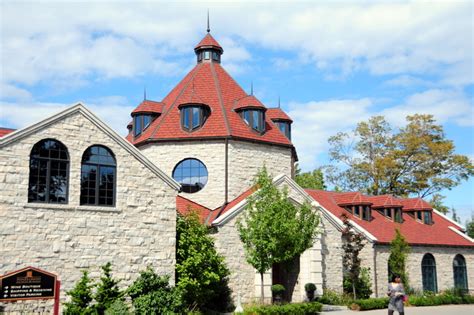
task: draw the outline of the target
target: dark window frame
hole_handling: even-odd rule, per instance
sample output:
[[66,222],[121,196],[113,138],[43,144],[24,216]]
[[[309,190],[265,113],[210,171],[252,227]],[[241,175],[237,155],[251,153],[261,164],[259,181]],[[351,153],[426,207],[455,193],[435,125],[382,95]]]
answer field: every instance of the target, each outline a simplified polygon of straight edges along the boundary
[[[138,114],[133,117],[133,131],[134,137],[137,137],[142,134],[144,130],[145,130],[150,126],[154,119],[154,115],[148,114]],[[140,130],[137,129],[137,120],[141,121],[140,122]],[[145,118],[147,117],[150,119],[149,120],[148,124],[145,125]]]
[[402,208],[396,207],[398,208],[393,208],[393,212],[394,212],[393,218],[394,222],[401,223],[403,223],[403,213]]
[[467,293],[469,290],[467,271],[466,261],[464,256],[460,254],[456,254],[456,255],[453,260],[453,277],[454,287],[463,291]]
[[[198,104],[189,104],[191,105],[180,106],[180,117],[181,127],[184,131],[191,132],[202,128],[210,115],[210,110],[206,106]],[[193,109],[198,109],[198,122],[196,126],[193,126],[193,119],[195,114]],[[185,126],[186,118],[186,112],[188,112],[187,118],[187,122],[188,126]]]
[[[79,199],[81,207],[82,206],[112,207],[116,207],[117,181],[117,161],[115,155],[112,150],[107,147],[103,145],[92,145],[86,149],[83,153],[81,161],[80,197]],[[112,205],[100,203],[101,196],[100,195],[100,181],[101,167],[104,168],[104,167],[113,168],[113,180]],[[83,174],[83,169],[84,165],[96,167],[96,174],[94,191],[95,189],[94,203],[83,202],[83,182],[82,178]],[[95,147],[102,148],[106,150],[110,155],[114,161],[114,164],[110,164],[94,162],[84,162],[84,158],[87,152]]]
[[[206,165],[200,160],[196,158],[192,157],[188,158],[186,158],[178,162],[175,166],[172,172],[172,178],[178,182],[181,186],[181,188],[183,192],[191,194],[196,193],[204,189],[207,184],[209,180],[209,172]],[[189,184],[189,186],[184,186],[185,184],[181,181],[177,179],[178,175],[176,173],[177,169],[184,164],[187,160],[192,161],[196,161],[199,163],[198,168],[202,167],[205,171],[206,182],[201,185],[203,186],[194,191],[191,191],[193,186]],[[200,169],[198,172],[198,178],[205,177],[200,175]],[[192,166],[190,166],[189,170],[192,174]],[[191,174],[189,174],[189,176],[194,176]],[[185,188],[189,187],[189,189]]]
[[291,139],[291,124],[289,121],[281,120],[275,120],[274,122],[277,126],[281,133],[282,132],[290,141]]
[[[261,134],[265,133],[266,129],[266,124],[265,113],[263,110],[254,108],[249,108],[239,111],[239,114],[244,122],[253,130]],[[257,124],[257,128],[254,127],[254,112],[258,113],[259,118],[258,119]],[[247,121],[246,113],[249,113],[248,119]]]
[[433,223],[433,219],[431,211],[423,211],[423,223],[428,225],[432,225]]
[[[438,291],[437,278],[436,261],[434,257],[431,253],[426,253],[423,257],[421,262],[422,276],[422,281],[423,291],[431,291],[437,293]],[[431,280],[431,283],[428,282]]]
[[[67,147],[60,141],[52,138],[47,138],[39,141],[34,145],[30,152],[29,167],[29,176],[28,193],[27,197],[28,203],[60,204],[68,204],[69,199],[69,186],[70,164],[70,158]],[[51,198],[51,176],[52,162],[66,163],[65,169],[66,177],[65,183],[66,189],[64,198],[64,202],[52,201]],[[30,191],[33,184],[39,185],[37,180],[35,184],[32,181],[33,176],[32,171],[32,163],[35,162],[41,163],[39,162],[46,162],[45,194],[45,201],[38,200],[38,198],[34,199],[30,196],[35,193],[32,193]],[[57,142],[66,155],[66,159],[48,157],[34,156],[33,155],[35,148],[48,141]],[[50,150],[48,154],[50,156]]]
[[361,205],[362,209],[362,219],[370,222],[372,218],[371,211],[371,209],[369,205]]

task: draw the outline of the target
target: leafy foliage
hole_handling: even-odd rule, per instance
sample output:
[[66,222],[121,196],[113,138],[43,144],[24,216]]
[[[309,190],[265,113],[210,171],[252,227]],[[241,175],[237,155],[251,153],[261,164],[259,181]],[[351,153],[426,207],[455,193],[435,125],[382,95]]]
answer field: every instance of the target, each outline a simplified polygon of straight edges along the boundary
[[102,266],[103,274],[97,286],[97,291],[94,297],[97,303],[95,307],[99,315],[100,314],[104,314],[105,310],[109,308],[116,300],[121,300],[123,296],[118,287],[119,281],[112,278],[111,273],[111,264],[109,261],[106,265]]
[[432,115],[416,115],[406,117],[407,122],[406,126],[394,132],[388,122],[381,116],[374,116],[366,122],[360,122],[351,136],[347,133],[340,133],[329,138],[330,148],[329,152],[331,161],[340,164],[340,168],[333,166],[327,168],[327,179],[335,185],[347,191],[353,190],[366,192],[373,195],[392,194],[399,196],[418,195],[422,198],[439,192],[444,189],[451,189],[474,174],[474,166],[467,156],[455,154],[453,142],[445,138],[445,134],[441,125],[437,125]]
[[470,222],[469,220],[466,224],[466,233],[469,237],[474,238],[474,216],[472,216]]
[[304,188],[314,189],[318,189],[323,190],[327,188],[325,184],[324,183],[324,176],[322,171],[320,168],[316,169],[311,172],[306,172],[302,173],[300,168],[299,168],[298,164],[296,164],[295,175],[295,180],[298,184],[299,185]]
[[359,257],[360,252],[365,245],[363,234],[354,232],[346,215],[341,216],[345,226],[342,232],[344,242],[342,246],[343,250],[343,257],[342,257],[344,269],[344,277],[347,283],[349,283],[355,300],[358,297],[357,292],[356,287],[361,284],[360,274],[361,270],[361,260]]
[[[357,298],[361,299],[365,299],[369,298],[372,293],[371,285],[370,268],[361,268],[359,277],[356,281],[354,286]],[[345,291],[350,293],[353,289],[352,279],[348,277],[344,278],[343,286]]]
[[115,300],[105,311],[105,315],[132,315],[132,313],[129,306],[122,300]]
[[297,303],[278,305],[261,305],[249,307],[244,310],[244,315],[258,315],[262,314],[267,315],[278,315],[282,314],[303,315],[315,315],[320,313],[322,309],[322,304],[317,302],[312,302],[308,303]]
[[428,306],[448,304],[474,304],[474,296],[468,294],[464,294],[462,290],[455,289],[445,290],[445,291],[438,294],[434,294],[432,293],[428,294],[425,292],[421,294],[411,295],[408,298],[408,304],[415,306]]
[[289,261],[303,252],[308,248],[312,246],[319,222],[319,217],[313,212],[310,203],[305,203],[301,206],[297,206],[288,199],[288,192],[285,188],[282,192],[275,185],[264,166],[259,172],[254,180],[254,185],[259,189],[248,198],[248,204],[242,217],[238,220],[237,225],[246,253],[246,260],[261,274],[261,302],[264,298],[263,289],[263,274],[276,263]]
[[183,295],[183,300],[187,307],[191,309],[197,307],[201,309],[210,309],[218,311],[227,311],[232,307],[231,292],[228,286],[228,277],[230,273],[224,262],[224,258],[217,253],[214,245],[214,241],[208,233],[207,227],[201,224],[198,217],[195,212],[191,212],[188,216],[182,217],[178,216],[177,223],[177,258],[176,270],[177,286],[181,291]]
[[271,288],[272,293],[275,295],[283,294],[286,290],[284,286],[281,284],[274,284],[276,285],[272,285]]
[[306,283],[304,287],[306,292],[312,292],[316,291],[316,285],[313,283]]
[[381,309],[388,308],[389,298],[383,297],[385,298],[377,298],[363,299],[355,300],[351,303],[350,308],[353,310],[364,310]]
[[391,241],[390,248],[390,254],[388,262],[389,271],[390,271],[389,276],[391,279],[392,275],[399,275],[404,287],[408,289],[409,287],[408,273],[406,271],[406,263],[407,257],[410,252],[410,248],[404,237],[397,228],[395,231],[396,233],[395,238]]
[[92,289],[94,285],[88,275],[88,271],[83,271],[82,276],[74,288],[65,294],[71,297],[71,302],[64,303],[65,307],[64,314],[68,315],[69,314],[73,315],[82,314],[80,315],[94,314],[95,312],[94,308],[90,305],[93,299]]
[[150,266],[144,271],[140,272],[140,275],[136,281],[129,287],[127,292],[131,299],[136,313],[141,314],[148,314],[152,315],[159,314],[163,314],[180,313],[183,309],[181,294],[176,288],[170,287],[169,282],[169,276],[158,276]]
[[346,293],[342,293],[328,289],[325,289],[323,295],[317,299],[319,302],[324,304],[335,305],[349,305],[353,300],[352,296]]
[[445,214],[449,212],[449,207],[448,207],[445,205],[444,205],[443,201],[446,197],[436,193],[437,194],[433,194],[430,201],[429,202],[433,208]]

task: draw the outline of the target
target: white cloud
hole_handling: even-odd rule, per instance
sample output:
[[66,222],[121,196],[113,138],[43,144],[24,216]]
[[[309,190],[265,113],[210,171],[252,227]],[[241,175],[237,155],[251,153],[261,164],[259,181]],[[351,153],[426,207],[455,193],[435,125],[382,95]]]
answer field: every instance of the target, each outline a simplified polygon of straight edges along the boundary
[[[72,105],[70,104],[38,102],[19,103],[0,102],[0,113],[2,113],[2,123],[4,127],[17,128],[22,128],[44,119]],[[117,132],[123,136],[127,134],[126,126],[131,119],[130,114],[134,107],[127,105],[126,99],[120,96],[111,96],[103,98],[95,99],[93,103],[83,103],[88,108]]]

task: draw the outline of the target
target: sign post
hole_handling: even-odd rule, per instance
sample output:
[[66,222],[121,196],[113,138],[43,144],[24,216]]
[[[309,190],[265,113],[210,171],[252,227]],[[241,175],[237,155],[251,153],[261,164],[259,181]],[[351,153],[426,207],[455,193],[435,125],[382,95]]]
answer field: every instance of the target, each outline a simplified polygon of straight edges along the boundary
[[27,267],[22,269],[0,276],[0,302],[10,302],[22,300],[33,300],[54,299],[54,315],[59,314],[59,295],[60,283],[57,279],[57,276],[48,272],[32,267]]

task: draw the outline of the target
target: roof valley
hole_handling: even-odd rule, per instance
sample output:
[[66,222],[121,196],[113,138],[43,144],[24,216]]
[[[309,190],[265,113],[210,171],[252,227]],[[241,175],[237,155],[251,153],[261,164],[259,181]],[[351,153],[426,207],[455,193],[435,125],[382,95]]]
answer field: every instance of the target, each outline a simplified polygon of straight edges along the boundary
[[220,107],[221,107],[223,116],[227,131],[229,137],[230,135],[231,137],[231,127],[228,120],[227,115],[226,109],[223,102],[222,95],[219,82],[213,63],[211,63],[211,69],[212,75],[215,85]]

